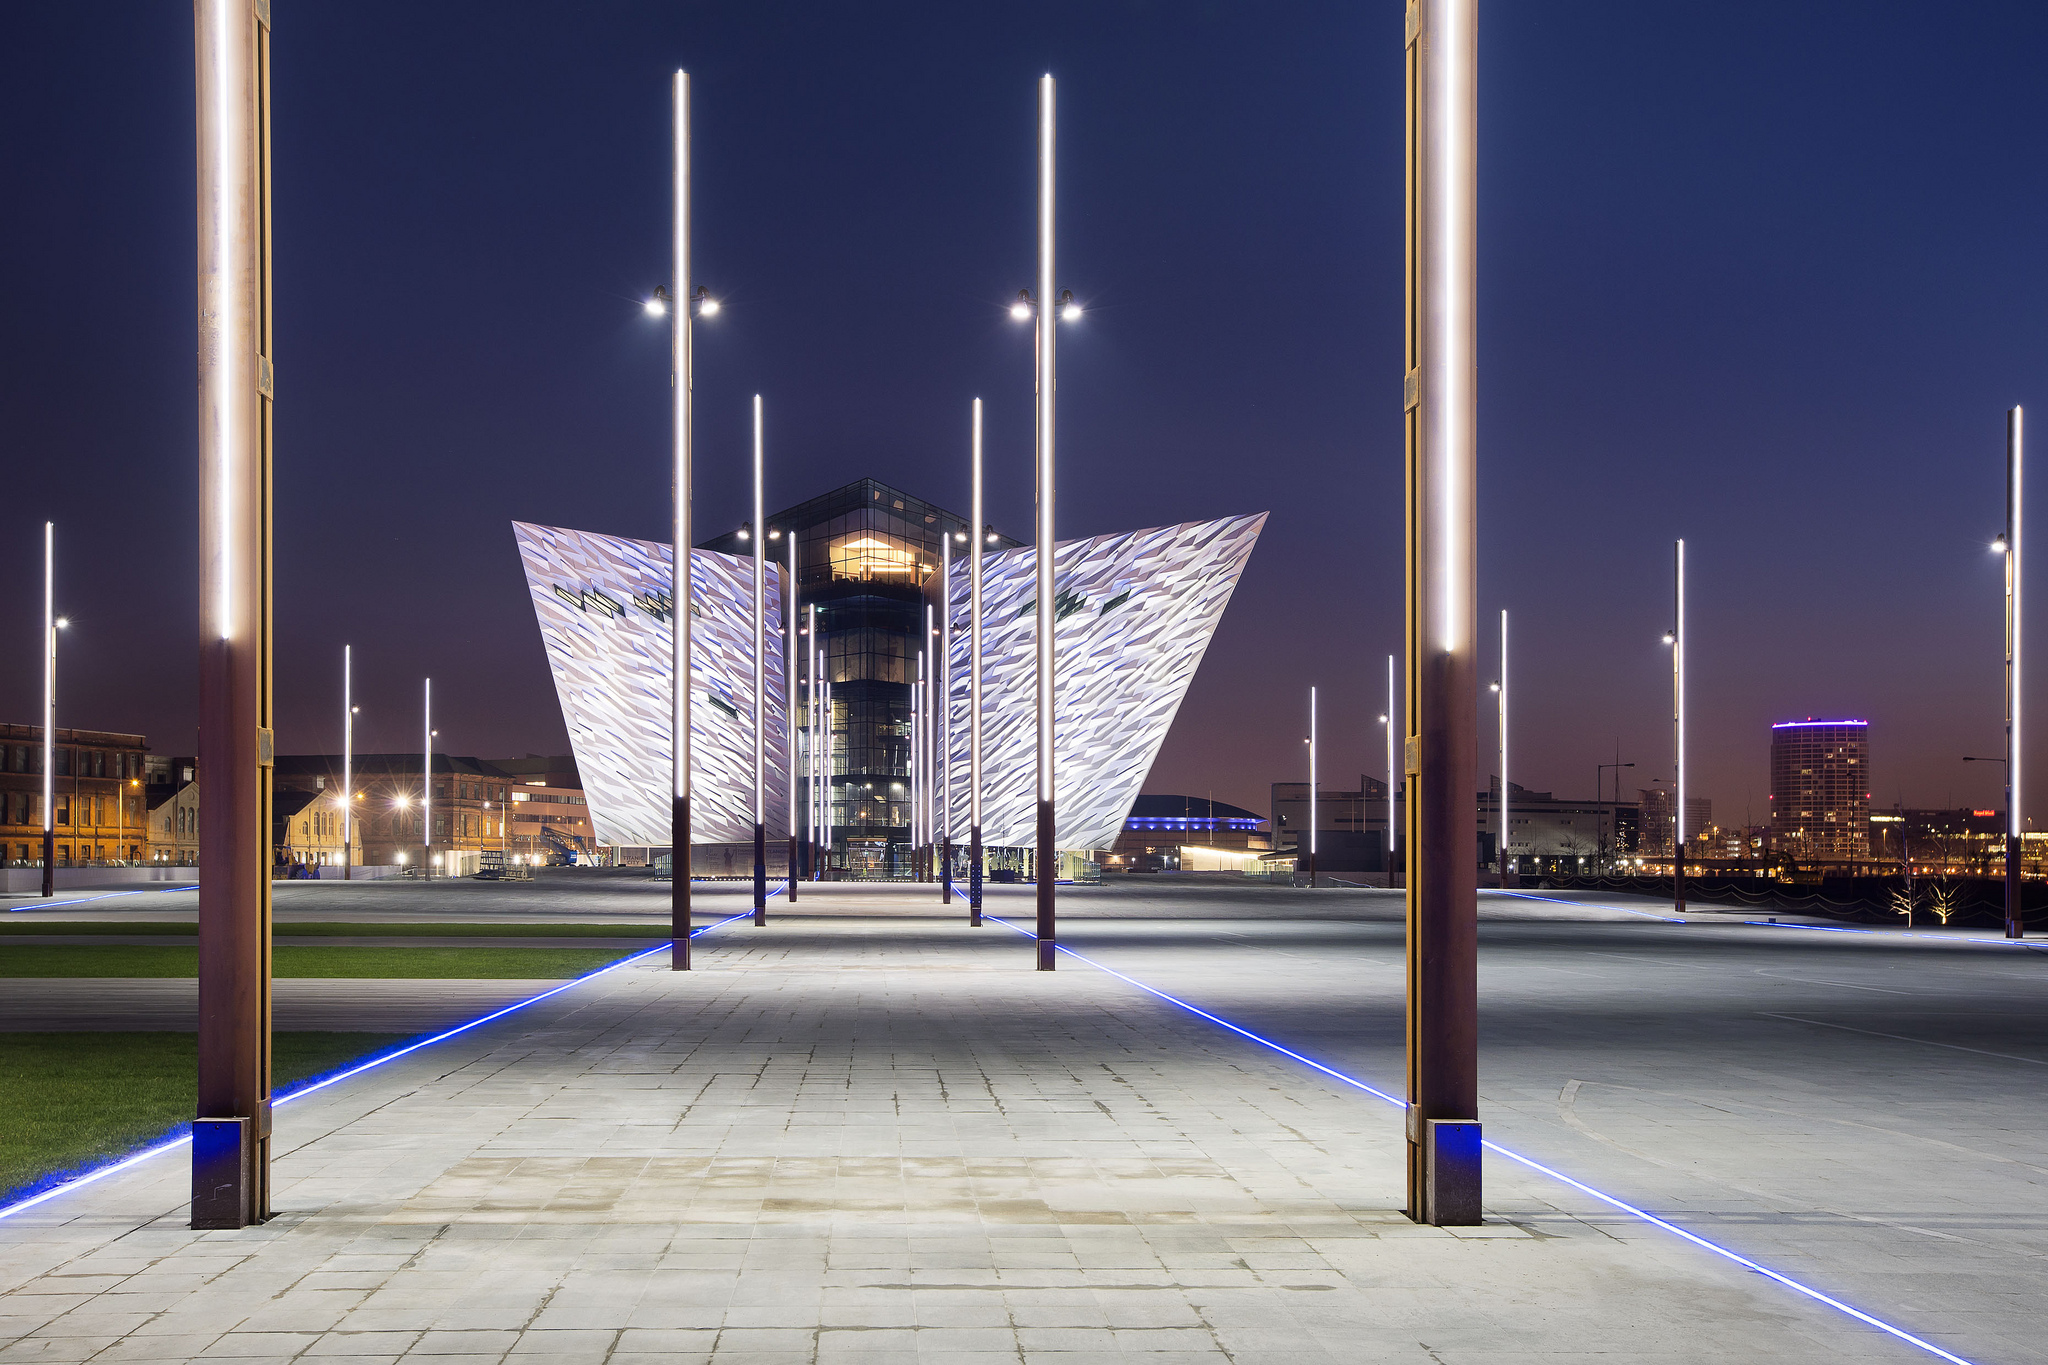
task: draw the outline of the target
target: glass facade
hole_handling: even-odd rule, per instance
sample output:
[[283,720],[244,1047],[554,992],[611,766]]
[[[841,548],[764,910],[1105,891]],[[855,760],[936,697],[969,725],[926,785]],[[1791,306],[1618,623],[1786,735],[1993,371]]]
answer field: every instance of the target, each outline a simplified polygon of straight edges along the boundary
[[[853,875],[904,875],[909,869],[911,827],[912,699],[928,601],[935,602],[946,537],[953,537],[953,554],[965,555],[970,528],[961,516],[870,479],[864,479],[769,516],[766,554],[786,565],[789,535],[796,536],[799,613],[816,608],[820,678],[830,684],[832,866]],[[809,771],[808,733],[803,721],[813,680],[809,636],[798,637],[799,762]],[[735,555],[751,555],[755,545],[735,531],[700,543],[699,548]],[[986,550],[1011,548],[1020,542],[998,537]],[[800,810],[801,829],[808,835],[808,816]]]

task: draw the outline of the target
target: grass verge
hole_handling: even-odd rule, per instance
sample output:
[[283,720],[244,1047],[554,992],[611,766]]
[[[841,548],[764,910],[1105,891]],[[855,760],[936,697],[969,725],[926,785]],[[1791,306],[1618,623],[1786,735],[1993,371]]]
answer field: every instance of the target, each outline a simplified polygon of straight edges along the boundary
[[[280,978],[516,979],[569,978],[592,971],[624,956],[617,948],[282,946],[273,949],[273,976]],[[0,945],[0,978],[192,978],[198,975],[197,945]]]
[[[0,1033],[0,1091],[8,1100],[0,1109],[0,1205],[175,1134],[188,1125],[196,1103],[196,1035],[188,1033],[65,1033]],[[324,1032],[281,1032],[273,1035],[273,1085],[280,1091],[401,1043],[404,1035]]]

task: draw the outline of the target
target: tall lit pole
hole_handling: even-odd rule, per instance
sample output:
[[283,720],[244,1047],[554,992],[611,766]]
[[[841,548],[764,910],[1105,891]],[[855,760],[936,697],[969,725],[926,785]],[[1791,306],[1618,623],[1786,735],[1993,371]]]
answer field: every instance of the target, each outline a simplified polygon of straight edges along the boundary
[[1668,638],[1672,650],[1675,771],[1676,775],[1673,818],[1673,880],[1674,912],[1684,912],[1684,878],[1686,761],[1685,706],[1685,655],[1687,643],[1685,620],[1685,541],[1681,538],[1675,541],[1674,574],[1674,626]]
[[1311,685],[1309,702],[1309,734],[1307,738],[1309,765],[1309,782],[1308,859],[1309,885],[1312,890],[1316,885],[1318,837],[1317,703],[1317,688]]
[[344,880],[352,879],[352,804],[353,800],[352,773],[353,721],[356,710],[352,703],[352,646],[344,646],[344,768],[342,788],[342,833]]
[[192,1225],[197,1228],[241,1228],[269,1217],[270,1097],[270,807],[273,737],[271,698],[271,498],[273,335],[268,108],[271,82],[268,7],[241,0],[195,0],[195,56],[200,598],[199,764],[208,793],[200,840],[197,1090],[192,1149]]
[[940,859],[943,905],[952,902],[952,776],[950,736],[951,688],[951,608],[950,585],[951,533],[942,532],[942,555],[938,690],[939,699],[937,740],[940,804]]
[[45,522],[44,656],[43,775],[42,809],[43,827],[42,854],[42,896],[54,897],[54,742],[56,711],[56,670],[59,621],[54,614],[54,522]]
[[[925,831],[922,818],[924,789],[922,780],[924,715],[926,680],[926,651],[921,648],[916,651],[915,674],[911,699],[911,743],[908,767],[909,803],[913,880],[924,881],[923,855],[925,840]],[[929,612],[925,634],[929,639]]]
[[806,695],[808,729],[807,760],[807,826],[811,879],[821,881],[820,840],[822,829],[822,796],[821,779],[823,771],[821,744],[822,689],[817,638],[816,607],[814,603],[806,606],[808,653],[808,680]]
[[970,591],[969,813],[970,817],[969,882],[970,926],[981,925],[983,870],[981,752],[982,723],[981,702],[982,668],[982,568],[986,531],[983,524],[983,400],[973,399],[971,444]]
[[1509,741],[1508,612],[1503,608],[1500,613],[1499,674],[1496,686],[1498,713],[1497,717],[1498,763],[1501,785],[1501,794],[1497,809],[1498,821],[1497,861],[1501,887],[1507,888],[1510,871],[1508,853],[1511,825],[1510,818],[1508,748]]
[[1477,1112],[1476,810],[1468,787],[1476,767],[1476,0],[1415,0],[1407,9],[1407,266],[1404,397],[1407,468],[1407,718],[1404,749],[1408,791],[1407,999],[1408,1216],[1438,1226],[1476,1224],[1480,1217],[1480,1128]]
[[432,814],[433,804],[433,754],[432,741],[435,733],[431,723],[431,677],[424,680],[423,708],[422,864],[421,877],[431,881],[433,862],[431,845],[433,834]]
[[1048,73],[1039,84],[1038,316],[1036,330],[1036,648],[1037,790],[1035,870],[1037,971],[1053,971],[1056,964],[1055,878],[1057,871],[1054,758],[1055,630],[1054,526],[1056,389],[1055,230],[1056,84]]
[[671,892],[671,969],[690,970],[692,815],[691,811],[692,535],[693,312],[698,298],[691,286],[689,76],[678,70],[672,78],[672,216],[673,290],[671,399],[672,437],[671,747],[672,751]]
[[786,749],[788,848],[786,874],[788,900],[793,903],[796,899],[799,874],[798,791],[798,660],[797,535],[792,528],[783,532],[786,541],[785,622],[785,729]]
[[1380,718],[1385,727],[1387,790],[1387,826],[1386,855],[1387,884],[1390,889],[1396,885],[1395,857],[1399,844],[1397,782],[1399,737],[1403,727],[1397,711],[1396,656],[1387,656],[1387,710]]
[[765,558],[767,538],[764,508],[764,449],[762,395],[756,394],[753,401],[753,577],[752,652],[753,674],[753,817],[753,905],[755,926],[766,925],[765,798],[765,636],[769,619],[765,599]]
[[2007,488],[2007,526],[2005,538],[2006,712],[2007,760],[2006,764],[2005,937],[2016,940],[2024,936],[2022,841],[2022,693],[2023,411],[2016,406],[2008,411]]

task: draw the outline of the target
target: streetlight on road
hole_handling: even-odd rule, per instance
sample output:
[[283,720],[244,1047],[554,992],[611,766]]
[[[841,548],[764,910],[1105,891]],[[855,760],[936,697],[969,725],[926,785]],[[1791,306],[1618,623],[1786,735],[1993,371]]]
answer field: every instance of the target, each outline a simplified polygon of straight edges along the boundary
[[45,522],[45,630],[43,786],[42,896],[54,897],[55,848],[54,843],[54,744],[56,709],[56,679],[58,632],[68,625],[68,619],[54,616],[54,522]]

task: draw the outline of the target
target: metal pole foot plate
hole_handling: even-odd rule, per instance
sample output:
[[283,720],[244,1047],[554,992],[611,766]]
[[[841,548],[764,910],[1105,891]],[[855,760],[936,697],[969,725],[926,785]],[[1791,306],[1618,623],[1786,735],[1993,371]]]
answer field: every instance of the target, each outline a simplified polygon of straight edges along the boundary
[[246,1227],[259,1220],[255,1208],[255,1124],[247,1117],[195,1119],[193,1127],[191,1226],[195,1229],[232,1229]]

